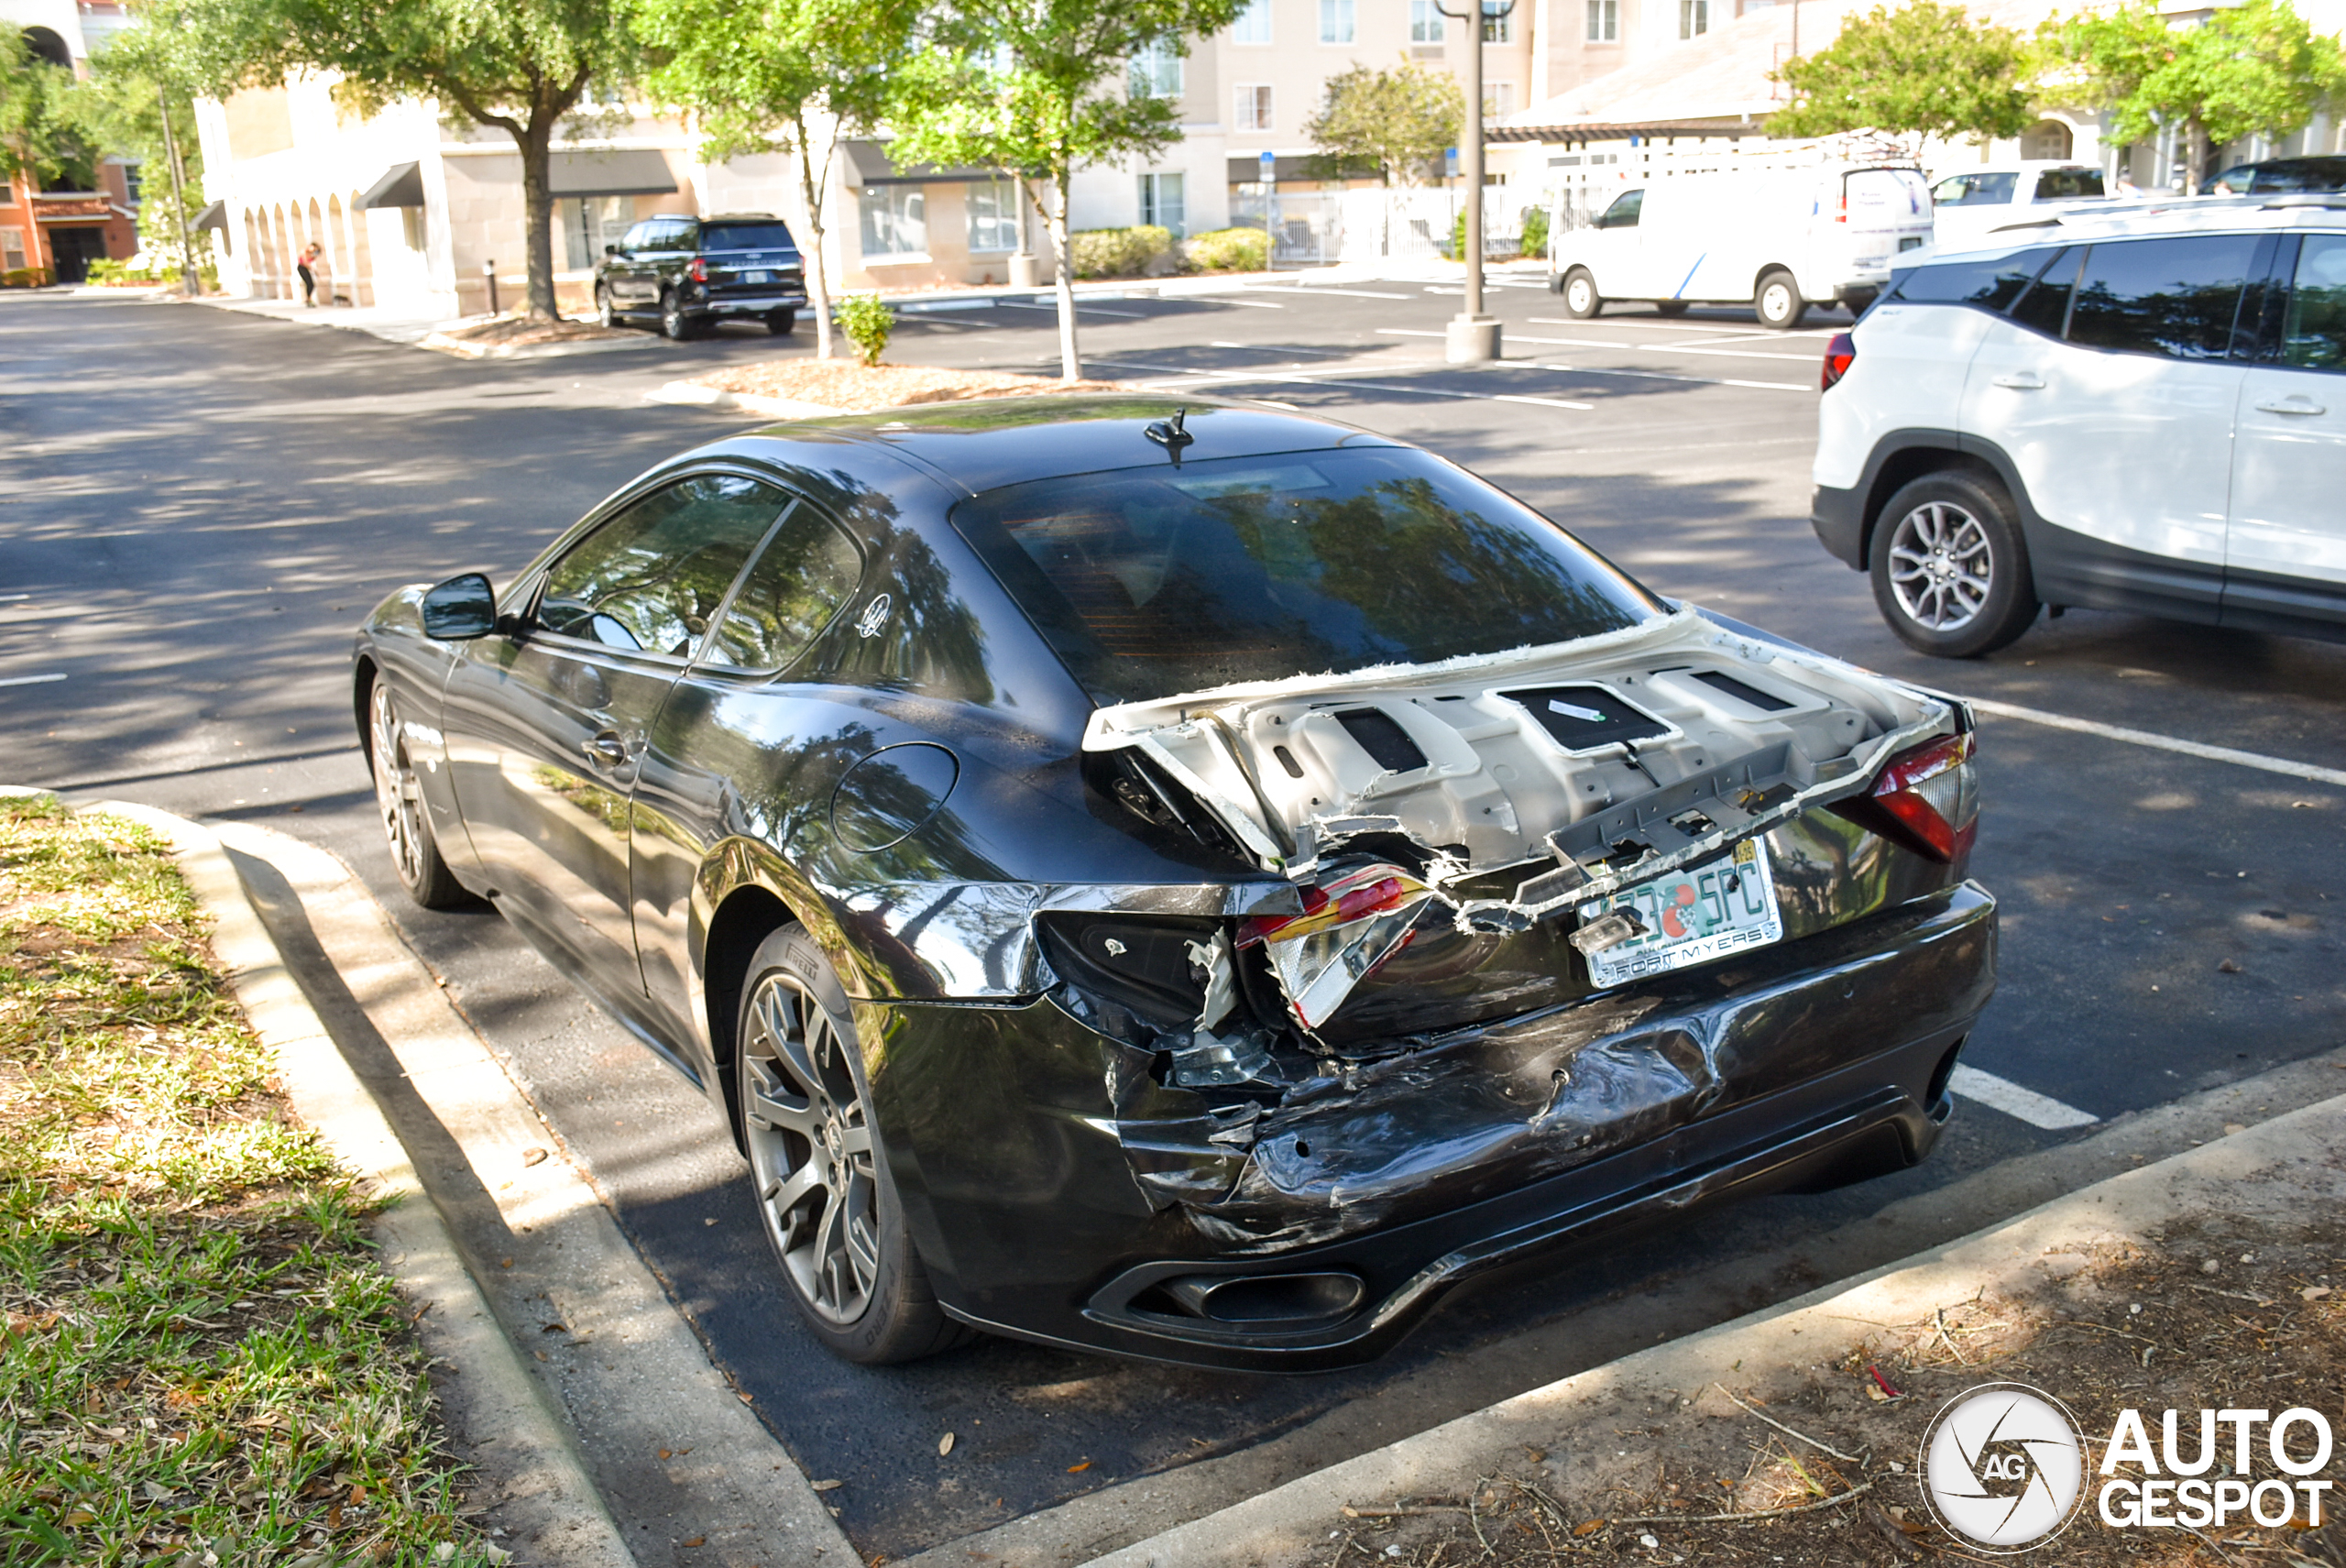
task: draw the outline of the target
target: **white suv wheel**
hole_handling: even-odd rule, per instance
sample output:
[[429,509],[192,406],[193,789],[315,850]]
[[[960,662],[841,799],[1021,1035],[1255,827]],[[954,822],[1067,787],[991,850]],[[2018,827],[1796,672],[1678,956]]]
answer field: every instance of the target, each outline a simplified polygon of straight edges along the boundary
[[1899,638],[1920,652],[1942,657],[1970,658],[2005,646],[2023,633],[2038,613],[2024,541],[2012,503],[1999,484],[1984,474],[1957,470],[1929,474],[1902,488],[1882,510],[1872,537],[1870,573],[1878,608]]
[[1919,625],[1942,633],[1954,633],[1976,620],[1987,603],[1995,567],[1993,549],[1977,517],[1952,502],[1932,501],[1914,509],[1899,521],[1890,544],[1890,581],[1902,610]]

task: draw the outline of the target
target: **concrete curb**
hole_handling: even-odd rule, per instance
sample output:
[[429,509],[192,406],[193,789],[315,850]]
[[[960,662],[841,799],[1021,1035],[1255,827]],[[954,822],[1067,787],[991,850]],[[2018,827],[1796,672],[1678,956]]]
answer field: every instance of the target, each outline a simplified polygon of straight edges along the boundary
[[1787,1384],[1873,1331],[1928,1318],[1933,1309],[1971,1299],[1982,1287],[2022,1294],[2082,1267],[2087,1249],[2119,1240],[2141,1243],[2165,1224],[2208,1213],[2300,1223],[2309,1214],[2332,1212],[2346,1194],[2346,1170],[2321,1156],[2346,1147],[2346,1095],[2323,1101],[2054,1201],[1993,1227],[1781,1305],[1573,1376],[1286,1484],[1233,1506],[1091,1560],[1087,1568],[1264,1568],[1299,1563],[1320,1548],[1343,1506],[1412,1495],[1453,1495],[1510,1465],[1521,1466],[1527,1447],[1568,1453],[1660,1398],[1674,1404],[1719,1381],[1767,1393],[1771,1383]]
[[662,339],[644,334],[631,334],[625,337],[587,339],[520,345],[477,345],[435,331],[416,341],[414,346],[466,359],[481,360],[526,360],[555,358],[611,352],[640,350],[660,345]]
[[643,395],[646,401],[671,405],[703,408],[714,411],[738,411],[774,418],[795,419],[830,417],[851,411],[817,403],[745,393],[737,393],[707,387],[687,379],[674,379]]
[[193,822],[139,805],[108,800],[82,809],[138,822],[170,840],[183,874],[213,923],[212,944],[249,1020],[276,1059],[279,1077],[298,1115],[319,1133],[340,1162],[391,1204],[377,1225],[385,1264],[405,1295],[425,1308],[420,1326],[429,1351],[459,1369],[473,1418],[499,1430],[513,1480],[528,1491],[505,1505],[538,1526],[532,1552],[576,1568],[637,1568],[562,1423],[555,1417],[460,1256],[447,1225],[423,1189],[408,1152],[314,1011],[265,928],[218,837]]

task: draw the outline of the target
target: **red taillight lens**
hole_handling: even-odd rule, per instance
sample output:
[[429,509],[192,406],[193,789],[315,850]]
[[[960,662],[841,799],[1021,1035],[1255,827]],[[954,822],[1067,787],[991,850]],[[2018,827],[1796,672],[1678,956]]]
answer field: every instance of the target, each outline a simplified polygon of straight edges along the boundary
[[705,283],[708,280],[707,267],[705,258],[696,256],[691,260],[686,267],[686,275],[690,280],[700,283]]
[[1848,372],[1856,356],[1856,346],[1851,334],[1843,333],[1833,335],[1825,353],[1821,375],[1820,390],[1830,389]]
[[1835,806],[1837,813],[1911,850],[1943,863],[1951,863],[1970,850],[1976,836],[1978,800],[1974,735],[1967,733],[1936,739],[1896,755],[1880,770],[1869,793]]

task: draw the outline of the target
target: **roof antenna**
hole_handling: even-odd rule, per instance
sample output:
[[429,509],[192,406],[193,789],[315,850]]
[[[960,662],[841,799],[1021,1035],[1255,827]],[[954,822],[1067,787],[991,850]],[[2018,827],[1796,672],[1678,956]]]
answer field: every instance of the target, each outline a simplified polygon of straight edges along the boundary
[[1171,420],[1152,422],[1144,429],[1146,437],[1168,449],[1175,466],[1178,467],[1183,449],[1197,439],[1185,430],[1186,406],[1177,408]]

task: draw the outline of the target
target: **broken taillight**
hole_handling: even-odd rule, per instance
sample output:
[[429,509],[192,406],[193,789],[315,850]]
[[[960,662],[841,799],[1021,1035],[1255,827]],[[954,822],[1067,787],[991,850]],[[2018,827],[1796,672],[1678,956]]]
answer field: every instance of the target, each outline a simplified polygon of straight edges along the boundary
[[1978,794],[1972,732],[1935,739],[1898,754],[1883,766],[1867,795],[1836,804],[1835,811],[1902,847],[1945,864],[1953,862],[1969,850],[1976,837]]
[[1825,352],[1820,381],[1820,390],[1828,390],[1845,377],[1854,363],[1857,353],[1853,334],[1847,333],[1837,333],[1830,339]]
[[706,283],[708,280],[707,265],[705,258],[696,256],[688,262],[685,271],[687,278],[696,283]]

